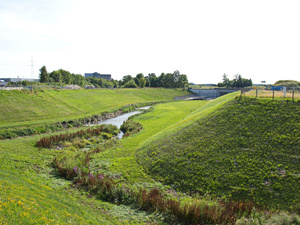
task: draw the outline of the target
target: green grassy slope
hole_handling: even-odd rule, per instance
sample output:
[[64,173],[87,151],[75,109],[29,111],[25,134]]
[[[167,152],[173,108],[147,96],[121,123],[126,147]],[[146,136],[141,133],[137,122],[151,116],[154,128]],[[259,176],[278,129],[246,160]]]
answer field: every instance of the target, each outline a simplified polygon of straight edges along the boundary
[[163,89],[146,89],[96,89],[88,90],[84,89],[80,90],[53,90],[37,91],[33,92],[29,91],[0,91],[0,127],[18,126],[24,124],[42,123],[77,118],[99,113],[105,111],[114,111],[127,104],[157,101],[168,101],[173,100],[175,96],[187,95],[189,93],[185,90]]
[[195,119],[191,124],[170,135],[158,139],[140,150],[138,154],[141,163],[147,171],[159,180],[180,190],[193,193],[197,192],[214,196],[235,199],[252,199],[259,204],[264,204],[274,207],[279,207],[292,209],[299,208],[300,190],[300,162],[299,158],[300,148],[300,105],[284,101],[275,101],[263,99],[242,98],[230,101],[205,117]]
[[92,159],[91,164],[94,169],[93,173],[99,172],[103,172],[122,176],[126,182],[134,183],[153,182],[152,178],[146,175],[143,169],[137,162],[135,154],[139,147],[146,145],[158,136],[163,135],[173,127],[177,127],[181,122],[187,118],[189,114],[202,107],[208,103],[205,101],[182,101],[178,102],[174,102],[156,105],[154,107],[154,111],[143,114],[140,114],[133,119],[143,125],[143,129],[138,133],[123,139],[120,142],[117,146],[109,150],[99,153]]
[[[66,224],[71,221],[75,224],[111,224],[128,224],[129,219],[132,224],[141,224],[150,223],[153,219],[145,213],[136,211],[124,206],[113,206],[109,203],[104,203],[99,200],[85,199],[80,195],[74,195],[69,187],[70,183],[57,176],[51,164],[56,151],[48,149],[38,149],[36,145],[36,141],[45,136],[50,136],[48,134],[19,138],[11,140],[4,140],[0,141],[0,209],[0,214],[1,222],[13,223],[15,221],[20,224],[58,224],[54,221],[60,220],[62,224]],[[167,128],[179,123],[191,113],[207,104],[207,102],[201,101],[182,101],[156,105],[153,112],[144,114],[136,118],[142,120],[144,128],[141,132],[122,140],[117,147],[100,153],[93,159],[91,167],[98,171],[100,169],[107,174],[121,174],[124,178],[126,182],[134,183],[153,182],[152,178],[143,172],[143,168],[137,164],[135,155],[136,151],[141,144],[145,142],[154,135],[164,132]],[[26,203],[26,208],[22,207],[16,203],[20,201]],[[34,213],[36,217],[28,217],[28,213]],[[19,215],[17,220],[15,215]]]
[[13,140],[0,141],[0,224],[87,224],[117,224],[118,222],[104,213],[99,214],[99,210],[95,212],[91,207],[87,207],[88,201],[79,197],[78,198],[70,193],[73,191],[69,188],[69,183],[57,177],[56,176],[51,166],[54,152],[50,150],[39,150],[36,146],[36,141],[40,136],[21,138]]
[[232,94],[224,96],[213,101],[183,101],[161,104],[153,106],[154,110],[144,114],[139,114],[133,120],[140,123],[143,125],[143,129],[138,133],[121,140],[119,144],[115,147],[106,151],[98,153],[91,161],[91,167],[94,168],[93,173],[100,172],[105,172],[110,174],[122,176],[126,182],[134,183],[153,182],[152,178],[146,174],[142,166],[137,161],[136,153],[138,149],[145,147],[152,143],[154,143],[158,140],[165,138],[169,134],[171,134],[190,123],[197,118],[206,116],[215,109],[235,97],[237,93],[232,93]]

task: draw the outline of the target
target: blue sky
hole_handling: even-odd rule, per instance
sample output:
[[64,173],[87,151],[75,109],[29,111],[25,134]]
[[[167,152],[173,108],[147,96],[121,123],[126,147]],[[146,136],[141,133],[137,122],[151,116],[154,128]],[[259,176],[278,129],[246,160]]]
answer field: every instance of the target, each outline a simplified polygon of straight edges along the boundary
[[225,73],[232,79],[237,72],[246,78],[252,78],[254,84],[264,80],[271,84],[280,79],[300,80],[300,35],[299,26],[300,16],[299,12],[300,4],[299,0],[225,0],[213,0],[209,1],[199,0],[85,0],[0,0],[0,78],[12,77],[31,78],[31,56],[34,63],[34,77],[38,78],[39,70],[44,64],[49,72],[61,68],[80,75],[89,72],[111,73],[114,79],[121,79],[125,75],[156,73],[179,71],[187,75],[190,82],[199,83],[219,83]]

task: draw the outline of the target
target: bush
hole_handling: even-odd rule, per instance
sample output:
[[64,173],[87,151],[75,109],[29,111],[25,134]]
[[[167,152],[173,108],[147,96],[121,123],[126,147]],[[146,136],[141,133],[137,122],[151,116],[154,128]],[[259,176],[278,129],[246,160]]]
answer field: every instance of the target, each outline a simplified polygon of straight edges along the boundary
[[138,132],[144,127],[141,124],[130,120],[125,121],[121,126],[120,129],[125,135],[125,137],[129,135],[129,134],[133,134]]

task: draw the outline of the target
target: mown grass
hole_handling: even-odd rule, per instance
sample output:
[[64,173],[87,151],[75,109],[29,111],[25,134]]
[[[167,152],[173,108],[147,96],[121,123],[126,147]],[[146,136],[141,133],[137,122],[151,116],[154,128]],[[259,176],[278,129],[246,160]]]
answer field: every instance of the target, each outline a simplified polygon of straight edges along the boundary
[[[36,145],[37,141],[43,137],[50,136],[45,134],[36,136],[0,141],[0,173],[5,175],[0,176],[1,188],[9,187],[9,177],[11,173],[13,182],[28,194],[19,193],[15,196],[29,196],[18,200],[25,202],[32,196],[34,201],[40,204],[38,215],[46,215],[47,223],[54,219],[62,217],[61,224],[68,224],[68,218],[81,217],[73,220],[75,224],[101,224],[101,220],[105,224],[147,224],[168,222],[164,216],[156,213],[148,214],[124,205],[119,206],[97,200],[93,198],[85,198],[86,193],[84,188],[77,190],[70,188],[70,182],[60,178],[52,164],[57,151],[43,148],[39,149]],[[231,94],[212,101],[184,101],[155,105],[153,111],[136,116],[133,120],[142,124],[143,129],[139,132],[121,140],[117,145],[93,156],[90,162],[90,169],[93,174],[102,173],[117,179],[118,184],[138,189],[142,187],[157,187],[162,190],[168,190],[175,182],[165,186],[156,182],[153,178],[159,176],[150,176],[137,158],[137,149],[145,150],[149,146],[157,148],[153,143],[166,144],[172,134],[182,132],[183,128],[190,127],[207,117],[212,121],[212,116],[216,110],[228,108],[231,113],[235,110],[227,106],[236,94]],[[182,204],[187,204],[188,208],[194,202],[198,202],[202,206],[208,203],[211,207],[218,204],[207,200],[213,195],[191,198],[178,193]],[[172,160],[166,161],[166,165],[171,164],[169,169],[178,175],[178,169],[185,169],[190,167],[182,167],[185,159],[191,159],[187,154],[178,164],[172,166]],[[11,206],[7,209],[21,217],[22,209],[26,213],[26,209],[16,207],[6,195],[4,203]],[[15,218],[8,216],[6,212],[0,210],[0,218],[4,218],[8,224],[13,224]],[[187,187],[190,187],[192,172],[185,177],[178,178],[187,181]],[[260,221],[257,217],[251,221],[251,217],[243,219],[241,223],[249,224],[253,221]],[[31,224],[24,216],[23,220],[19,219],[18,224]],[[180,149],[170,152],[170,157],[176,158]],[[41,221],[33,224],[43,224],[43,218],[37,216],[35,221]],[[69,208],[77,208],[78,206],[83,210],[76,213]],[[209,127],[204,124],[201,129],[208,131]],[[60,212],[59,214],[55,208],[58,201],[61,205],[57,206]],[[300,221],[291,217],[287,216],[287,220]],[[74,128],[68,132],[78,132]],[[151,158],[159,160],[155,154]],[[241,122],[237,117],[236,124]],[[45,194],[44,198],[40,198],[41,194]],[[152,201],[145,198],[145,202]],[[62,134],[59,132],[51,135]],[[19,190],[13,190],[15,194]],[[52,191],[56,196],[52,197]],[[185,140],[180,139],[183,144]],[[169,147],[173,147],[172,142]]]
[[162,135],[171,127],[175,127],[183,121],[186,117],[197,109],[209,103],[205,101],[181,101],[179,102],[175,102],[157,105],[153,106],[154,110],[150,113],[141,114],[132,120],[137,121],[143,125],[143,129],[138,133],[121,140],[117,146],[107,151],[102,152],[93,157],[91,161],[91,167],[94,168],[93,173],[101,173],[105,171],[111,174],[120,176],[128,182],[133,183],[140,182],[138,183],[148,182],[152,183],[154,180],[145,174],[143,168],[137,163],[135,155],[137,149],[151,141],[158,135]]
[[300,195],[299,170],[300,172],[299,149],[300,106],[289,101],[247,98],[241,97],[222,105],[214,112],[204,117],[195,119],[191,124],[174,133],[157,139],[140,150],[138,156],[145,169],[157,179],[179,190],[193,194],[194,193],[227,199],[251,199],[261,206],[275,209],[282,208],[292,211],[298,211],[300,207],[299,203]]
[[125,105],[136,103],[159,101],[168,101],[173,100],[175,96],[179,96],[188,94],[187,90],[163,89],[154,89],[146,88],[144,89],[96,89],[88,90],[84,89],[80,90],[50,90],[28,91],[0,91],[0,127],[14,127],[24,125],[40,123],[47,123],[73,119],[100,113],[106,111],[113,111],[118,109]]

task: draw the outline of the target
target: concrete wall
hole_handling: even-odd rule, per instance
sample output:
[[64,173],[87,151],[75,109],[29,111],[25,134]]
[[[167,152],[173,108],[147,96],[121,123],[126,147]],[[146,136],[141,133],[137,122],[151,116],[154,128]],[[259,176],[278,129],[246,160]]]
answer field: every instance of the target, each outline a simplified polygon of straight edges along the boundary
[[226,94],[239,91],[241,89],[190,89],[190,91],[198,95],[199,96],[207,98],[216,98]]
[[219,97],[219,94],[217,90],[215,89],[190,89],[190,91],[191,91],[199,96],[209,98],[215,98]]

